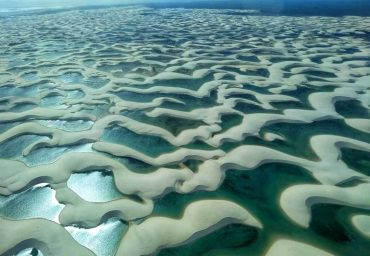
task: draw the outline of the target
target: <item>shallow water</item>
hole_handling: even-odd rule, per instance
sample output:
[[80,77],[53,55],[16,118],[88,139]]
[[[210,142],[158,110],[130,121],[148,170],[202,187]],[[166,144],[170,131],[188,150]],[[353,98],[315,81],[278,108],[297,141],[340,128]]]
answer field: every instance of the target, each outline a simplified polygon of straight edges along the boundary
[[[368,256],[370,251],[370,235],[368,231],[370,216],[370,63],[369,18],[352,16],[334,17],[265,16],[222,10],[123,8],[116,7],[30,15],[5,16],[0,19],[0,236],[8,234],[1,227],[11,220],[30,220],[29,230],[37,230],[35,218],[48,219],[45,225],[62,227],[69,235],[65,236],[61,229],[49,228],[62,245],[54,255],[67,255],[68,249],[81,250],[81,255],[182,255],[287,255],[286,250],[305,252],[309,255]],[[40,233],[31,231],[21,242],[0,243],[0,255],[48,255],[53,243]],[[8,241],[18,241],[16,235]]]

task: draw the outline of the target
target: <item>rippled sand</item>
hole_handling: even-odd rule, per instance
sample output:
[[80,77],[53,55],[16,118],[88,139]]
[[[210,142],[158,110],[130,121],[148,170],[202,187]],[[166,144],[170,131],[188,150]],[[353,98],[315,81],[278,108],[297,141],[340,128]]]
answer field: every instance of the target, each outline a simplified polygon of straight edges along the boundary
[[370,251],[370,43],[369,17],[294,17],[250,15],[241,11],[128,8],[108,8],[0,18],[0,255],[128,255],[239,255],[294,256],[345,255],[368,256]]

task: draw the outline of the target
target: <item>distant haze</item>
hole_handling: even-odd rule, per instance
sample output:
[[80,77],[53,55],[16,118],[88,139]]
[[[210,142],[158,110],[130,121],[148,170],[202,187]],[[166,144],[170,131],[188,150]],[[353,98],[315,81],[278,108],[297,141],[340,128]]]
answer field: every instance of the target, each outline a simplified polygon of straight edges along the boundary
[[300,14],[300,13],[313,14],[370,14],[370,0],[0,0],[0,8],[17,8],[40,7],[61,7],[78,6],[101,5],[134,4],[149,4],[154,7],[172,7],[205,8],[241,8],[245,9],[249,8],[260,9],[266,12],[277,13]]

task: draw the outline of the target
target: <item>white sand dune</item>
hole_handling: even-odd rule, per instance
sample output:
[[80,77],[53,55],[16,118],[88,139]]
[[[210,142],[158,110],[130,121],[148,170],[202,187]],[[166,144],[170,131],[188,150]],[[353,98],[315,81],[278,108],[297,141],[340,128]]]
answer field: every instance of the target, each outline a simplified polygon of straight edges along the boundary
[[265,255],[268,256],[280,256],[278,255],[295,256],[299,255],[306,256],[331,256],[334,254],[331,254],[320,249],[304,243],[296,241],[284,239],[280,239],[273,243],[271,247]]
[[368,200],[368,196],[370,189],[369,183],[364,183],[353,187],[343,188],[327,185],[298,185],[290,187],[283,192],[280,199],[280,204],[284,212],[296,223],[303,226],[308,227],[311,217],[311,207],[316,204],[328,204],[345,205],[365,209],[370,209],[370,201]]
[[181,219],[174,219],[162,217],[152,217],[137,225],[131,225],[127,233],[123,238],[116,255],[149,255],[157,251],[158,249],[171,247],[187,243],[198,238],[206,235],[212,231],[232,223],[239,223],[256,227],[262,228],[261,224],[246,210],[234,203],[220,200],[207,200],[203,201],[197,201],[187,206]]
[[[0,244],[0,253],[3,254],[11,250],[18,252],[20,247],[21,248],[25,246],[35,247],[48,255],[71,255],[75,254],[83,256],[90,256],[95,255],[94,253],[76,242],[72,237],[62,226],[50,221],[42,219],[35,219],[14,221],[0,218],[0,233],[2,237],[2,241]],[[27,240],[26,244],[23,243]]]

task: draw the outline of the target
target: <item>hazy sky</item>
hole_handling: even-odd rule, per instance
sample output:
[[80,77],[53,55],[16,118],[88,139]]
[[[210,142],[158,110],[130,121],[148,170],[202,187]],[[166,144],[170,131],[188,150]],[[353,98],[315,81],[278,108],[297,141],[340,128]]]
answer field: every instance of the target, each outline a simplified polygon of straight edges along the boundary
[[[242,6],[249,8],[258,7],[264,10],[270,10],[274,11],[290,9],[298,9],[302,10],[311,9],[315,10],[319,8],[325,11],[328,9],[340,9],[346,12],[351,9],[363,11],[368,9],[370,14],[370,0],[208,0],[210,4],[214,2],[225,1],[243,3]],[[170,2],[168,3],[207,1],[207,0],[0,0],[0,8],[29,7],[42,7],[77,6],[95,5],[124,4],[138,4],[148,2]]]
[[[0,7],[14,7],[49,6],[68,6],[75,5],[80,6],[80,5],[113,4],[138,4],[148,2],[175,2],[179,0],[0,0]],[[228,0],[231,1],[246,2],[271,1],[282,1],[280,0]],[[181,2],[194,2],[197,0],[181,0]],[[209,0],[210,2],[217,1],[221,1],[219,0]]]
[[26,7],[47,6],[61,6],[80,5],[101,4],[111,4],[115,3],[132,2],[131,0],[0,0],[0,7]]

